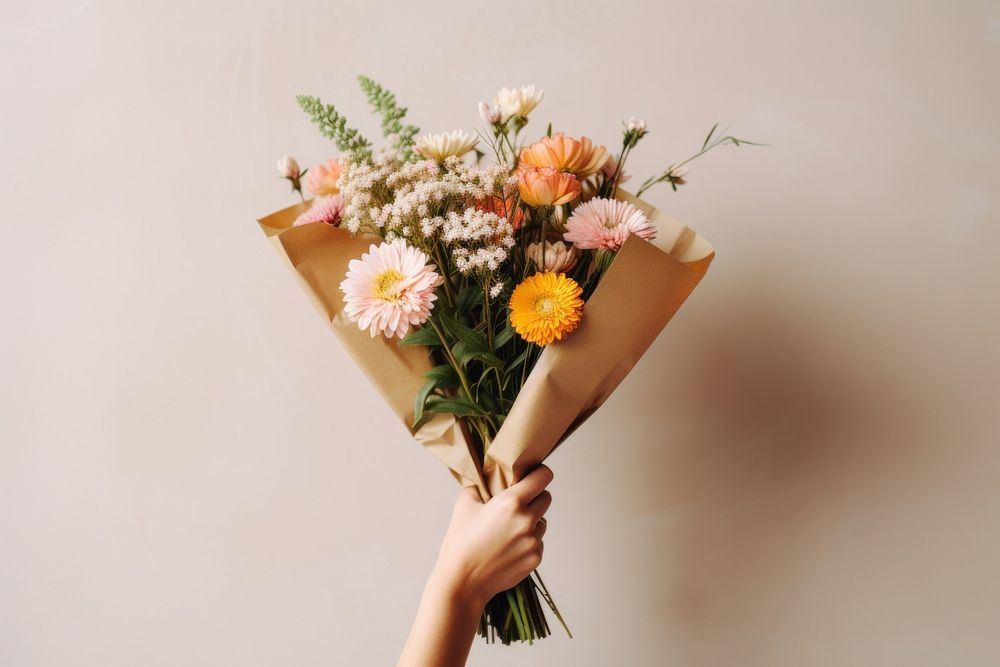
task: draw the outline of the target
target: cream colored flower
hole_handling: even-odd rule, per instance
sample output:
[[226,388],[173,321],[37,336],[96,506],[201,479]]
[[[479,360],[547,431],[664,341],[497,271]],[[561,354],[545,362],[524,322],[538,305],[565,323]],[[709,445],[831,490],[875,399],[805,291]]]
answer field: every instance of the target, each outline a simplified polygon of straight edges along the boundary
[[435,134],[426,134],[416,141],[415,151],[425,158],[441,162],[446,158],[452,156],[462,156],[474,148],[478,142],[479,138],[460,130],[449,133]]
[[532,85],[523,87],[511,89],[504,88],[498,91],[493,100],[493,105],[500,109],[503,123],[515,115],[524,118],[542,101],[544,91]]
[[564,273],[572,269],[577,264],[577,250],[573,245],[560,241],[552,242],[544,241],[544,262],[543,258],[543,247],[541,242],[530,243],[526,250],[526,258],[533,260],[537,271],[559,273]]

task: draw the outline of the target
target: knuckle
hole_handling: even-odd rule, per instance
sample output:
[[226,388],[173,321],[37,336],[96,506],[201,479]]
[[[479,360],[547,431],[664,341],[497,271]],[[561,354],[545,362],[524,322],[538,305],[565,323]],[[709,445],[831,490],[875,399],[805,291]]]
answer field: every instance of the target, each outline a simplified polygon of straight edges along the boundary
[[513,514],[517,512],[519,508],[519,504],[516,498],[511,494],[505,494],[495,498],[500,510],[507,514]]

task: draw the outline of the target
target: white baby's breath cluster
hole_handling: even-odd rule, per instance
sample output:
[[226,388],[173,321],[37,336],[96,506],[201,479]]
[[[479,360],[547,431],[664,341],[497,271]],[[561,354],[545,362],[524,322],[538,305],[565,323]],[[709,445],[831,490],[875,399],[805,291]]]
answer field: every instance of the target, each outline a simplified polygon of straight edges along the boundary
[[400,238],[428,253],[433,253],[438,244],[443,245],[455,268],[464,274],[473,274],[490,293],[499,294],[503,285],[495,278],[514,244],[514,228],[505,216],[489,205],[512,197],[517,188],[517,178],[510,165],[502,163],[484,166],[468,163],[456,155],[440,160],[401,161],[395,154],[374,155],[371,160],[351,163],[345,169],[340,182],[344,205],[342,216],[343,224],[353,233],[364,231],[376,233],[390,242]]
[[509,251],[515,244],[513,227],[506,218],[495,213],[474,208],[466,208],[462,213],[450,212],[445,216],[441,237],[445,244],[449,247],[457,269],[464,274],[475,272],[484,274],[498,271],[503,262],[507,259]]

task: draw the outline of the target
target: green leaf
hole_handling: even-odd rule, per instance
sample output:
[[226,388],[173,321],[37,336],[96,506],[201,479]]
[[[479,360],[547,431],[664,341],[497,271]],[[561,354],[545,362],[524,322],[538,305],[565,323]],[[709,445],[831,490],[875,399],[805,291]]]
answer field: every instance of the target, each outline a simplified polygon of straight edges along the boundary
[[462,367],[465,368],[471,359],[470,353],[469,353],[465,344],[460,341],[452,345],[452,353]]
[[482,301],[483,296],[482,289],[477,285],[473,284],[465,286],[459,293],[456,303],[456,310],[459,316],[469,315],[474,307]]
[[352,153],[356,157],[364,158],[371,155],[371,143],[355,129],[347,126],[345,117],[339,113],[333,105],[324,103],[317,97],[298,95],[296,101],[301,109],[309,115],[313,123],[318,126],[321,134],[325,137],[334,141],[340,151]]
[[479,394],[478,399],[482,406],[483,410],[491,414],[497,411],[497,405],[495,399],[491,396],[489,392],[484,392]]
[[424,373],[424,377],[435,381],[438,387],[445,388],[454,387],[460,385],[460,379],[454,368],[449,364],[441,364]]
[[418,127],[411,125],[404,125],[401,120],[406,116],[407,108],[399,106],[395,95],[370,78],[363,76],[358,76],[358,82],[374,112],[380,115],[382,120],[381,124],[384,138],[393,140],[392,146],[400,151],[404,161],[410,161],[414,156],[415,135],[420,131]]
[[703,144],[702,149],[704,149],[709,143],[713,135],[718,127],[718,123],[716,122],[711,129],[706,138]]
[[402,344],[407,345],[440,346],[442,344],[437,334],[431,326],[425,326],[408,335],[402,340]]
[[460,322],[455,318],[446,313],[442,315],[442,322],[449,333],[462,342],[470,353],[488,352],[489,349],[486,337],[483,333],[472,329]]
[[449,413],[458,416],[485,416],[487,413],[477,406],[465,399],[459,399],[447,398],[434,395],[429,397],[427,401],[426,410],[431,412],[440,413]]
[[414,417],[413,428],[417,428],[421,422],[425,408],[425,404],[432,391],[437,387],[437,380],[431,379],[426,382],[420,389],[416,395],[414,401]]
[[509,320],[503,331],[494,338],[494,351],[498,350],[511,340],[516,332],[510,325]]
[[416,430],[420,429],[423,425],[427,423],[433,418],[435,413],[425,411],[419,419],[414,421],[410,429]]
[[513,360],[511,361],[505,369],[505,372],[509,372],[521,365],[525,362],[528,357],[530,353],[532,348],[529,346]]
[[481,361],[485,366],[490,367],[503,368],[504,362],[497,356],[489,352],[478,352],[469,354],[469,359],[474,360]]

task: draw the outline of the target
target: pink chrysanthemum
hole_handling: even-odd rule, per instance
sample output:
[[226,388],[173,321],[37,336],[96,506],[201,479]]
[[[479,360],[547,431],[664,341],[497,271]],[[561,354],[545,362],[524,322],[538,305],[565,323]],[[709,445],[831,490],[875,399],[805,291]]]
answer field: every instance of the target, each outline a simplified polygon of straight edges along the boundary
[[386,337],[405,337],[412,325],[420,325],[428,319],[436,297],[435,288],[444,282],[433,265],[429,265],[427,255],[418,249],[407,245],[401,238],[391,242],[370,246],[369,252],[362,255],[361,260],[351,260],[345,280],[340,285],[346,304],[345,312],[350,320],[357,322],[360,329],[369,329],[372,337],[380,332]]
[[635,234],[641,238],[649,240],[655,237],[656,229],[641,211],[628,202],[599,198],[594,198],[576,207],[566,223],[563,238],[574,243],[579,249],[593,249],[618,250],[631,234]]
[[306,211],[299,215],[297,219],[293,222],[293,226],[298,226],[316,222],[323,222],[335,226],[339,224],[343,207],[343,198],[340,194],[325,196],[315,198],[310,208]]

